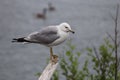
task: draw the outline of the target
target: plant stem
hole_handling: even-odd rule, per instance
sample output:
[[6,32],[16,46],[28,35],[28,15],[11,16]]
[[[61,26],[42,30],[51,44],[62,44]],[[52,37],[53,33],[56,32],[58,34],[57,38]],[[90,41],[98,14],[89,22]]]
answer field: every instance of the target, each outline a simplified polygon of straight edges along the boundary
[[117,76],[118,74],[118,70],[117,72],[118,66],[118,51],[117,53],[118,49],[117,41],[118,43],[117,39],[118,31],[117,32],[118,19],[119,7],[119,3],[117,6],[116,12],[116,16],[114,21],[115,23],[115,38],[114,42],[115,48],[115,60],[116,58],[115,63],[115,80],[118,80]]

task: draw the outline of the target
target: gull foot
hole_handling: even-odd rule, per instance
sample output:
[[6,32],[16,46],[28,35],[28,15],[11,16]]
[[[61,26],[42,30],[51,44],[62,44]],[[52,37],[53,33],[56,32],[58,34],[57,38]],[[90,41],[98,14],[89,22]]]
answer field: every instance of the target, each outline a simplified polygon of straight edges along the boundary
[[51,60],[52,64],[56,64],[58,61],[58,56],[56,55],[52,55],[52,59]]

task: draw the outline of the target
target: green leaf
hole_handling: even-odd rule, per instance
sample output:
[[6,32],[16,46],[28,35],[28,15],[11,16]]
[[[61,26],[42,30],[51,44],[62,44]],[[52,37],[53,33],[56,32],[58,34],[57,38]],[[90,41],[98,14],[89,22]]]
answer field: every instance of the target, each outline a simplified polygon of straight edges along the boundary
[[42,74],[40,72],[39,72],[34,75],[38,77]]
[[68,51],[66,51],[66,55],[69,56],[71,55],[71,53],[68,49]]
[[79,52],[76,53],[78,57],[82,54]]

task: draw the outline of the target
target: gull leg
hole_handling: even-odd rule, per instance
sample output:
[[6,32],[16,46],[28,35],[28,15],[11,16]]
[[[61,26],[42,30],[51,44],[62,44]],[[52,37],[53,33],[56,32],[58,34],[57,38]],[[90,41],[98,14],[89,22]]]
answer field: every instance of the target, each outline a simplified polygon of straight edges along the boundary
[[53,52],[52,47],[50,47],[50,59],[52,62]]
[[53,54],[53,51],[51,46],[50,48],[50,61],[54,64],[58,62],[58,56]]

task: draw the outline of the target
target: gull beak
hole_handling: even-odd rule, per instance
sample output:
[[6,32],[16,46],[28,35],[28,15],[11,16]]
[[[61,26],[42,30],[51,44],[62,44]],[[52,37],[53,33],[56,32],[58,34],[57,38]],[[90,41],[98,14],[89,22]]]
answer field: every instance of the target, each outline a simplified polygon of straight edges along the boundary
[[70,30],[68,30],[74,34],[75,32],[76,31]]

